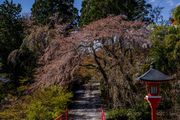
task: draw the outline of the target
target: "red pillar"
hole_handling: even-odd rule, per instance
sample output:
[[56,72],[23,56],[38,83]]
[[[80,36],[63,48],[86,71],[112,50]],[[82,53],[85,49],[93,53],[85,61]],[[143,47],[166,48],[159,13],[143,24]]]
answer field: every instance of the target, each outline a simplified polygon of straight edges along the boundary
[[103,109],[101,107],[101,120],[105,120],[105,114]]
[[149,104],[151,109],[151,120],[157,120],[157,110],[156,110],[160,102],[161,98],[161,96],[146,96],[145,99]]
[[153,120],[157,120],[157,110],[156,109],[158,108],[154,107],[151,107],[151,119]]
[[66,118],[66,120],[68,120],[68,109],[67,109],[65,114]]

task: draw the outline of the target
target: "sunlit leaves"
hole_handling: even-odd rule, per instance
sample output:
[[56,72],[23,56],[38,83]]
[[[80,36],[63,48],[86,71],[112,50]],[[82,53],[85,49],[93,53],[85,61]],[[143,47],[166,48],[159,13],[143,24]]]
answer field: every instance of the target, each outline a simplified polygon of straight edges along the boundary
[[153,59],[153,62],[155,62],[156,67],[161,70],[165,72],[175,72],[177,69],[180,62],[178,58],[179,54],[179,50],[180,32],[180,27],[178,26],[175,27],[171,26],[156,26],[154,30],[151,35],[151,39],[153,44],[152,48],[151,53],[150,53]]
[[57,86],[50,86],[50,87],[39,90],[36,92],[35,93],[31,99],[32,99],[31,103],[28,105],[27,110],[27,119],[30,120],[43,120],[47,119],[49,120],[54,119],[62,114],[66,108],[67,103],[70,102],[70,98],[72,97],[72,94],[61,88]]
[[179,23],[180,25],[180,5],[176,7],[173,12],[173,17],[178,25]]

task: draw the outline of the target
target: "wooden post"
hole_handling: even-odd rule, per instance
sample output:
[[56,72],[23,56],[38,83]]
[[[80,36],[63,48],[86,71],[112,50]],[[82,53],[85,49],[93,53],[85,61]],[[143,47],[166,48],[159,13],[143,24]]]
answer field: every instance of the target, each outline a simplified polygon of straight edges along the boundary
[[151,107],[151,112],[152,120],[157,120],[156,109],[154,106],[152,109]]
[[101,109],[101,120],[105,120],[105,114],[102,108]]
[[68,120],[68,109],[66,109],[65,113],[62,115],[56,118],[55,120]]
[[156,114],[157,110],[156,110],[160,102],[161,98],[161,96],[146,96],[145,99],[149,104],[151,109],[151,120],[157,120],[157,115]]
[[67,109],[65,114],[66,120],[68,120],[68,109]]

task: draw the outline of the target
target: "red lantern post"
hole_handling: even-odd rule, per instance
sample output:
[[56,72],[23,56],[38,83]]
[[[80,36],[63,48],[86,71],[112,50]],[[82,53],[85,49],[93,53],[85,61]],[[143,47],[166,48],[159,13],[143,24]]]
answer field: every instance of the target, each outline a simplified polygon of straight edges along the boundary
[[172,80],[172,78],[155,69],[154,69],[151,67],[148,71],[139,77],[138,80],[142,81],[146,86],[147,93],[148,93],[145,97],[144,99],[149,103],[151,110],[151,119],[153,120],[157,120],[156,114],[156,110],[161,100],[160,91],[160,84],[168,81]]

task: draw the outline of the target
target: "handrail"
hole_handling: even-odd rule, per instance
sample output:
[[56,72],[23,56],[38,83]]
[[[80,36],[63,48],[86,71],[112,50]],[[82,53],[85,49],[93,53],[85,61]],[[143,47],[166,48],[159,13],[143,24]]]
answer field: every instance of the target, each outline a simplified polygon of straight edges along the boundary
[[[68,120],[68,109],[67,109],[64,114],[56,118],[55,120]],[[102,107],[101,109],[101,120],[105,120],[105,113]]]
[[68,109],[67,109],[64,114],[63,114],[55,119],[56,120],[68,120]]
[[105,120],[105,113],[102,107],[101,109],[101,120]]

